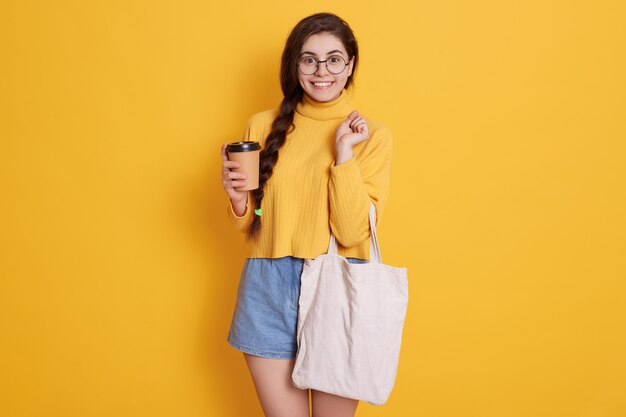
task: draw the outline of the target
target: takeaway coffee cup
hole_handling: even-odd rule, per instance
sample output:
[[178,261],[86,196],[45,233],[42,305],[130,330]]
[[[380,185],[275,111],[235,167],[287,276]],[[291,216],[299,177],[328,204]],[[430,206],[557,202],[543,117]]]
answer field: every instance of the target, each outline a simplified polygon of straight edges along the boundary
[[236,169],[232,169],[233,172],[242,173],[247,175],[246,181],[247,185],[243,187],[236,187],[236,189],[241,191],[258,189],[259,183],[259,167],[261,146],[258,142],[250,141],[239,141],[239,142],[228,143],[226,150],[229,160],[238,162],[241,166]]

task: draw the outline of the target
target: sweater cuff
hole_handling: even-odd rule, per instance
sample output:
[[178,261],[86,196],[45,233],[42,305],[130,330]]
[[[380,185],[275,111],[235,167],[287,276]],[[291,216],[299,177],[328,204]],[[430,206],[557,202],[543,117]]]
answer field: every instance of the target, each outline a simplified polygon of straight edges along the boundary
[[349,188],[354,188],[352,187],[355,183],[362,183],[361,172],[355,157],[353,157],[348,160],[336,166],[334,160],[330,168],[330,174],[333,181],[338,188],[344,188],[344,185]]
[[232,217],[236,220],[239,220],[244,219],[247,217],[248,217],[249,212],[248,207],[248,202],[246,205],[246,210],[242,216],[238,216],[234,211],[234,208],[232,204],[232,201],[229,200],[228,204],[229,214]]
[[246,205],[246,209],[245,213],[241,216],[237,216],[232,205],[232,201],[228,198],[227,209],[228,217],[233,224],[240,230],[244,231],[251,221],[252,217],[251,212],[254,211],[250,208],[254,205],[251,202],[251,196],[249,192]]

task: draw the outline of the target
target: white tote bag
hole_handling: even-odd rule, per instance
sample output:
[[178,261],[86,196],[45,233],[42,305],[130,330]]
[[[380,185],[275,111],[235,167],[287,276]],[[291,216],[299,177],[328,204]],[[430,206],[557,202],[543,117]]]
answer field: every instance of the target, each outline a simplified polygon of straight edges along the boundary
[[371,204],[369,215],[371,233],[370,263],[352,264],[344,257],[338,255],[335,237],[331,234],[328,253],[305,261],[301,278],[297,331],[298,351],[292,375],[293,385],[301,389],[313,389],[349,398],[356,399],[375,405],[382,405],[387,401],[396,379],[402,335],[408,302],[407,269],[382,264],[375,228],[375,206]]

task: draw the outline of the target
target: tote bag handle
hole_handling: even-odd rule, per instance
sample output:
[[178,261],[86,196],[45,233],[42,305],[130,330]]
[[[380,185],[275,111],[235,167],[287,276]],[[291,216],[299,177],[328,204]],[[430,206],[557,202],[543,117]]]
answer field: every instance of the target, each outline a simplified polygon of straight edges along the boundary
[[[375,223],[376,209],[373,203],[371,203],[369,213],[369,221],[371,233],[370,244],[370,263],[382,263],[382,260],[376,233],[376,225]],[[330,240],[328,249],[327,253],[331,255],[337,255],[338,246],[335,238],[331,230]]]

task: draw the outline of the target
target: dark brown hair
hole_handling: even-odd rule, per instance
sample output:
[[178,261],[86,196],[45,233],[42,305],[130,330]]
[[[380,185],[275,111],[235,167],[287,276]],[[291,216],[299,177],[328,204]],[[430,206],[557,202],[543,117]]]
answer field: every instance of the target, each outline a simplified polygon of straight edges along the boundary
[[[275,164],[277,163],[280,149],[285,143],[287,134],[293,127],[294,112],[298,103],[302,101],[304,92],[299,82],[297,64],[300,57],[301,48],[310,35],[321,33],[330,33],[339,39],[345,48],[349,58],[354,58],[352,73],[348,78],[345,86],[345,90],[352,84],[358,61],[358,45],[353,32],[347,23],[335,14],[329,13],[317,13],[301,20],[292,30],[287,40],[282,54],[280,75],[281,87],[284,96],[280,106],[279,113],[272,124],[271,130],[266,139],[264,148],[260,154],[259,188],[252,192],[256,209],[260,208],[264,193],[264,185],[271,178]],[[262,217],[254,214],[254,218],[247,232],[247,239],[257,238],[260,232]]]

